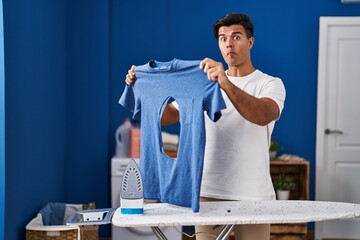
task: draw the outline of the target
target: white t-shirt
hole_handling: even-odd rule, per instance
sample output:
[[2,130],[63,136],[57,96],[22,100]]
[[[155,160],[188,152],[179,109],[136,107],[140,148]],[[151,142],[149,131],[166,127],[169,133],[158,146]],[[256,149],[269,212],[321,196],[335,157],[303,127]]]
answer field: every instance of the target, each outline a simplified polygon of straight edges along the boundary
[[[222,110],[222,117],[218,122],[213,122],[209,119],[205,117],[206,129],[206,142],[203,173],[201,189],[201,196],[221,199],[238,200],[252,199],[257,200],[270,200],[275,199],[275,195],[270,174],[269,151],[271,136],[274,127],[275,121],[265,126],[256,125],[243,118],[235,108],[224,91],[222,91],[223,97],[227,106],[226,110]],[[257,98],[267,97],[273,99],[277,104],[281,112],[283,108],[286,93],[281,79],[267,75],[256,69],[254,72],[244,77],[234,77],[228,76],[229,80],[239,88],[251,95]]]

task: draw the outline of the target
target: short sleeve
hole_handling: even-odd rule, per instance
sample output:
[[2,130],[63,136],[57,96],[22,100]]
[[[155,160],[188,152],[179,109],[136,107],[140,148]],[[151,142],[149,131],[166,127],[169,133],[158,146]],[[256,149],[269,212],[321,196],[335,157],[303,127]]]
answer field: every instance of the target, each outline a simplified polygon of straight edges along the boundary
[[207,83],[205,88],[204,97],[204,108],[207,113],[208,117],[213,121],[215,122],[219,120],[222,115],[221,110],[226,108],[226,105],[223,99],[221,91],[218,82],[215,82],[207,80]]
[[126,85],[121,97],[119,101],[119,104],[126,108],[132,112],[133,112],[133,116],[131,116],[135,119],[140,119],[140,108],[141,110],[140,103],[140,99],[138,98],[138,94],[136,94],[135,84],[134,84],[130,86]]
[[265,84],[265,85],[259,97],[260,98],[265,97],[269,98],[273,100],[277,103],[280,112],[279,116],[279,118],[284,106],[285,96],[286,98],[286,93],[284,85],[281,79],[279,78],[274,78]]

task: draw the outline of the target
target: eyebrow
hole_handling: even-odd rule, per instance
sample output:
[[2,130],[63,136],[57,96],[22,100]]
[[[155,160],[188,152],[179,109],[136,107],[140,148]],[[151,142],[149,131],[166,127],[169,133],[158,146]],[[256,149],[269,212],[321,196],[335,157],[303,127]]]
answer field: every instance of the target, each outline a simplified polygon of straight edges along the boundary
[[[232,32],[231,35],[233,35],[238,34],[243,35],[243,33],[239,31],[235,32]],[[225,36],[225,34],[219,34],[218,36],[220,37],[221,36]]]

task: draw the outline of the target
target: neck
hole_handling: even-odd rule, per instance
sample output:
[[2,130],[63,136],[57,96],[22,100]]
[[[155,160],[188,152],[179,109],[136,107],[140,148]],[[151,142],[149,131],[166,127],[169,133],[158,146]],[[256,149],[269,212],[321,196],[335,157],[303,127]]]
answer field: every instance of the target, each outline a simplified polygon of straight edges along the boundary
[[252,73],[256,70],[251,64],[250,66],[244,67],[242,67],[228,66],[228,72],[227,72],[229,76],[238,77],[243,77],[248,75]]

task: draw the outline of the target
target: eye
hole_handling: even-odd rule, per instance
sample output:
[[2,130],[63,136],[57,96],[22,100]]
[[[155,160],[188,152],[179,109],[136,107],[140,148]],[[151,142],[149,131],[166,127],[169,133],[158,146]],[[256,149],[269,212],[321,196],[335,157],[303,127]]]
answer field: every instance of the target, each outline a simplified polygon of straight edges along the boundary
[[240,40],[241,39],[240,36],[234,36],[234,40]]
[[226,42],[226,38],[224,37],[220,37],[219,40],[221,42]]

